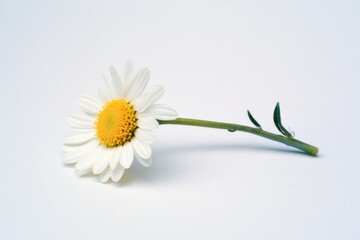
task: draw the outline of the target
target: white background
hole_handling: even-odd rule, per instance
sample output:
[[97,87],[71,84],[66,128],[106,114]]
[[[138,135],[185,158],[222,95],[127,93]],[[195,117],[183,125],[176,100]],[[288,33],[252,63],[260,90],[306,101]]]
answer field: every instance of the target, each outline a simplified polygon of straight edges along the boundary
[[[0,164],[0,239],[359,239],[360,204],[359,109],[360,45],[360,1],[85,1],[0,1]],[[296,138],[320,147],[319,157],[313,158],[297,152],[287,146],[244,133],[182,126],[162,126],[155,132],[156,141],[153,145],[153,166],[146,169],[136,162],[119,183],[101,184],[96,176],[77,177],[73,167],[62,164],[62,138],[71,131],[64,119],[68,115],[81,113],[75,99],[81,94],[96,94],[101,78],[111,64],[120,69],[129,58],[139,67],[148,66],[152,72],[151,84],[164,84],[166,92],[161,101],[176,108],[181,116],[232,122],[251,125],[245,113],[248,108],[267,131],[277,132],[271,117],[277,100],[281,102],[283,123],[297,133]]]

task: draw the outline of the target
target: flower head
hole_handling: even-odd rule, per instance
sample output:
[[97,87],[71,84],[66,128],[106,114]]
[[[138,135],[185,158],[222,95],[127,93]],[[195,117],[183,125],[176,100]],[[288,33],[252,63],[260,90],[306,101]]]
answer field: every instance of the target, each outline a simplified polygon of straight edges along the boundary
[[158,126],[158,120],[171,120],[177,117],[176,111],[165,105],[155,103],[164,93],[163,86],[154,86],[146,89],[150,76],[149,70],[145,68],[133,75],[132,64],[128,63],[124,71],[124,75],[120,76],[114,68],[110,66],[110,72],[111,78],[105,78],[102,85],[99,90],[99,98],[88,96],[82,96],[77,99],[86,116],[82,115],[68,117],[67,121],[72,128],[73,132],[64,139],[64,163],[76,163],[75,167],[77,174],[82,175],[91,172],[99,177],[102,182],[107,182],[110,178],[115,182],[119,181],[125,170],[130,167],[135,156],[141,164],[147,167],[151,165],[152,160],[150,146],[153,141],[152,131]]

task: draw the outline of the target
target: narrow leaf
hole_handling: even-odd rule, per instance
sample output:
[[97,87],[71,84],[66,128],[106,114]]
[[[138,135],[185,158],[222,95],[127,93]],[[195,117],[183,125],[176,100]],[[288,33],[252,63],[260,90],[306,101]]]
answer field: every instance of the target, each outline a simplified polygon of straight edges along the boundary
[[247,110],[247,113],[250,120],[255,126],[261,129],[261,125],[257,122],[250,112],[251,111]]
[[281,122],[280,110],[280,106],[278,102],[277,104],[274,111],[274,122],[277,128],[283,135],[287,137],[292,138],[291,132],[290,134],[283,126]]

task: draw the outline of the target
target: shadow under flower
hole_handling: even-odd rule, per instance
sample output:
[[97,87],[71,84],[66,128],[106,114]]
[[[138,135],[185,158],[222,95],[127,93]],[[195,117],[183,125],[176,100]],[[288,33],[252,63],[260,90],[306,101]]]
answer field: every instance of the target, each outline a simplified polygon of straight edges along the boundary
[[274,152],[282,154],[300,155],[304,153],[294,149],[288,149],[280,147],[264,146],[252,144],[218,144],[212,143],[210,144],[180,145],[164,147],[155,147],[153,150],[153,156],[154,160],[152,165],[149,169],[142,166],[137,162],[134,162],[131,168],[127,169],[123,177],[120,182],[119,186],[129,185],[141,182],[162,182],[170,181],[185,172],[191,171],[192,165],[184,166],[179,159],[182,156],[197,152],[220,151],[220,150],[227,151],[240,151],[244,150],[249,151]]

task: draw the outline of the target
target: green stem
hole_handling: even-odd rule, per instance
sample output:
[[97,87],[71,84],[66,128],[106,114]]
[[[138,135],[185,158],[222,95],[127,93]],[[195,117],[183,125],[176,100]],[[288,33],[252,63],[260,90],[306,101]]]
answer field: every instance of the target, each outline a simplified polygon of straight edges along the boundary
[[316,156],[318,152],[318,148],[290,137],[286,137],[281,135],[274,134],[263,130],[259,128],[255,128],[237,124],[218,122],[210,121],[193,119],[183,118],[178,118],[174,120],[158,120],[160,125],[166,124],[183,125],[195,126],[212,128],[225,129],[231,132],[238,131],[246,132],[279,142],[298,149],[303,151],[309,155]]

